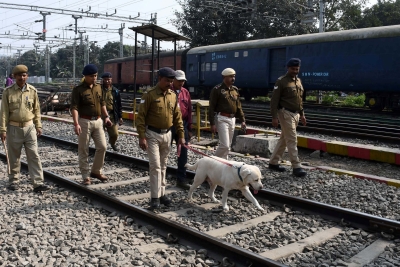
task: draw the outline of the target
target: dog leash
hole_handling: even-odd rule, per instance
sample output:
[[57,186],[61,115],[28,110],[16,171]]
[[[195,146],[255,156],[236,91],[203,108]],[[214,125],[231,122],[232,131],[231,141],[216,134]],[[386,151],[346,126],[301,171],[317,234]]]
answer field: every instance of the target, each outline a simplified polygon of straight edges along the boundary
[[241,168],[244,164],[242,166],[238,167],[233,165],[229,163],[212,157],[200,151],[193,148],[189,145],[184,144],[183,146],[188,149],[194,152],[195,153],[199,154],[203,156],[211,158],[222,163],[234,168],[237,168],[238,176],[241,182],[243,182],[243,178],[241,177],[240,172]]

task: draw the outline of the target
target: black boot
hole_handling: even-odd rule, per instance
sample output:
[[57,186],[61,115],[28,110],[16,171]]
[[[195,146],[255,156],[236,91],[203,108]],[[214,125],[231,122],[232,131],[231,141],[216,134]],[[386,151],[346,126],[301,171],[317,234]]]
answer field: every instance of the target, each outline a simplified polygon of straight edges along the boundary
[[301,168],[294,168],[293,171],[293,175],[295,175],[297,177],[305,177],[307,175],[306,171],[305,171]]
[[168,207],[172,204],[171,200],[170,200],[164,195],[165,196],[161,196],[160,199],[160,203]]
[[50,187],[46,185],[42,184],[43,185],[40,185],[36,187],[35,187],[33,191],[36,192],[40,192],[50,190]]
[[8,187],[9,190],[15,191],[19,190],[19,184],[17,183],[11,183]]
[[190,189],[190,184],[186,183],[188,182],[178,180],[176,184],[176,186],[186,190]]
[[160,199],[158,198],[152,198],[150,204],[150,208],[151,210],[156,209],[158,209],[160,206]]
[[274,165],[276,164],[269,164],[269,169],[280,172],[282,172],[286,171],[286,169],[278,164]]

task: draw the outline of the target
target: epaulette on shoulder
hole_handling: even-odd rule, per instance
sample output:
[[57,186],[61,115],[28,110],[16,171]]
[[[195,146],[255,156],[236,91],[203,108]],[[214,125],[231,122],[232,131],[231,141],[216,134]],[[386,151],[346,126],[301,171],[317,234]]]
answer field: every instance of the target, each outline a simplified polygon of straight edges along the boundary
[[237,90],[235,91],[239,91],[239,88],[233,85],[232,84],[232,89]]
[[278,80],[282,80],[286,75],[282,75],[284,76],[280,76],[278,79]]
[[147,94],[148,93],[156,89],[156,87],[151,87],[153,88],[146,89]]
[[33,86],[29,84],[27,84],[27,88],[29,85],[29,88],[35,90],[37,93],[37,89]]
[[216,85],[213,89],[218,89],[222,86],[222,82],[221,84]]

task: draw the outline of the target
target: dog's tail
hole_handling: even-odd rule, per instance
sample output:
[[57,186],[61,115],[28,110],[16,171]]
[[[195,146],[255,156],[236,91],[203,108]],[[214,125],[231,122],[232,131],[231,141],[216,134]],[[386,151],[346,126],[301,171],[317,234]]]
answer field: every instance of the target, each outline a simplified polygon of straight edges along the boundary
[[187,163],[185,165],[186,168],[190,170],[195,171],[197,168],[199,161],[199,160],[193,165],[191,165]]

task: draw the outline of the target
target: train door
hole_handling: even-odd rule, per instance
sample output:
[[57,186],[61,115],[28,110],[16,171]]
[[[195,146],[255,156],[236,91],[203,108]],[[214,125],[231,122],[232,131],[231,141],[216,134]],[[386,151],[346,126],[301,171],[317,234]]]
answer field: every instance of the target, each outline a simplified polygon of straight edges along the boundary
[[277,48],[275,49],[270,49],[270,55],[269,76],[269,82],[270,88],[274,84],[279,77],[285,74],[286,70],[286,48]]
[[205,53],[203,54],[199,54],[198,57],[198,76],[199,84],[202,85],[204,83],[205,79]]

